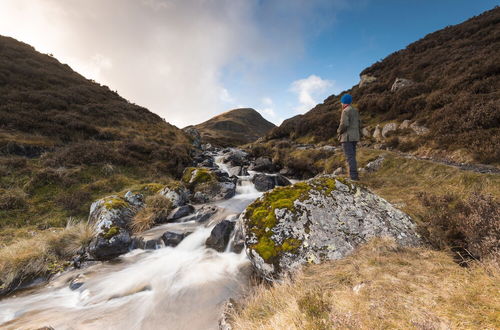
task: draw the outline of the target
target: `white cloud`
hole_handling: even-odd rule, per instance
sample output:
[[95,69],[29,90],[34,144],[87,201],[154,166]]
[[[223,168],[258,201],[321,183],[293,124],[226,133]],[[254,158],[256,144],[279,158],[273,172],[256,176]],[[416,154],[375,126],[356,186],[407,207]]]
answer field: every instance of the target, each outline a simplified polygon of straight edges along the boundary
[[227,89],[234,90],[229,86],[224,86],[221,81],[223,70],[232,66],[248,72],[257,72],[256,68],[271,63],[281,63],[294,56],[300,57],[303,53],[305,34],[332,20],[332,10],[343,4],[346,0],[266,0],[105,0],[0,0],[0,34],[10,36],[32,45],[41,52],[50,53],[88,78],[93,79],[117,91],[128,100],[146,107],[178,126],[199,123],[226,109],[227,103],[236,102]]
[[303,113],[309,110],[320,102],[316,99],[320,96],[324,96],[326,91],[328,95],[333,94],[332,89],[334,85],[334,82],[329,80],[325,80],[318,76],[314,75],[310,75],[309,77],[292,82],[290,89],[292,92],[296,93],[298,97],[298,101],[299,105],[294,108],[296,112]]
[[273,100],[269,97],[265,97],[261,99],[262,104],[263,104],[267,106],[272,106],[273,104]]

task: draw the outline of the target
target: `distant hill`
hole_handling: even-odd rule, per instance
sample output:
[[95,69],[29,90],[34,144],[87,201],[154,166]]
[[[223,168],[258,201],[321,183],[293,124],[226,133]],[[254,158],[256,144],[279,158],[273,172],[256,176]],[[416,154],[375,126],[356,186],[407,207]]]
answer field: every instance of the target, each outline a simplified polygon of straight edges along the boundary
[[8,37],[0,36],[0,220],[0,228],[28,225],[49,226],[62,224],[67,216],[86,216],[92,199],[106,193],[117,191],[131,184],[156,178],[178,177],[189,161],[190,140],[182,131],[146,109],[131,103],[109,89],[83,77],[51,56],[39,53],[33,47]]
[[252,142],[263,136],[276,126],[262,117],[256,110],[249,108],[242,108],[229,111],[216,116],[200,124],[194,126],[200,133],[203,141],[221,146],[236,146]]
[[[362,83],[349,90],[360,110],[364,124],[372,134],[376,125],[391,122],[399,124],[406,120],[429,129],[429,134],[416,135],[407,128],[394,132],[393,137],[384,141],[387,146],[404,151],[461,161],[500,164],[500,6],[462,23],[434,32],[387,57],[361,72]],[[332,95],[323,102],[305,114],[288,119],[281,126],[269,132],[268,139],[290,138],[302,142],[334,142],[340,114],[340,95]],[[412,85],[391,91],[397,77],[413,81]]]

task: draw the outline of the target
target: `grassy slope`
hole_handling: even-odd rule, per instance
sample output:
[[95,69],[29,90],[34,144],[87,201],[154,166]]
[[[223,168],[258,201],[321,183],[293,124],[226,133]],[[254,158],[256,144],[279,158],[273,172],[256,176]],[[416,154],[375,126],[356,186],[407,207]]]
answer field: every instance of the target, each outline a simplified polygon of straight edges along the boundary
[[90,203],[95,199],[125,189],[130,186],[148,182],[165,183],[181,174],[183,169],[190,161],[190,142],[183,132],[144,108],[130,103],[108,88],[86,79],[48,55],[38,53],[30,46],[0,35],[0,246],[8,244],[20,237],[29,237],[40,231],[54,227],[63,228],[70,217],[87,218]]
[[217,145],[226,146],[236,146],[252,142],[268,133],[275,125],[263,118],[258,112],[253,109],[242,108],[229,111],[214,117],[207,121],[195,126],[200,132],[204,141]]
[[[364,125],[374,127],[375,124],[393,121],[399,122],[408,119],[430,128],[431,133],[426,137],[405,136],[399,148],[404,151],[411,151],[462,161],[496,164],[500,165],[500,88],[498,52],[500,51],[500,6],[466,22],[429,34],[424,38],[372,65],[361,73],[376,77],[376,81],[362,87],[356,86],[346,92],[352,93],[355,102],[360,110]],[[304,142],[335,141],[340,113],[339,96],[333,95],[307,113],[289,119],[269,134],[269,138],[290,138]],[[397,92],[390,92],[393,81],[399,77],[413,80],[416,84]]]

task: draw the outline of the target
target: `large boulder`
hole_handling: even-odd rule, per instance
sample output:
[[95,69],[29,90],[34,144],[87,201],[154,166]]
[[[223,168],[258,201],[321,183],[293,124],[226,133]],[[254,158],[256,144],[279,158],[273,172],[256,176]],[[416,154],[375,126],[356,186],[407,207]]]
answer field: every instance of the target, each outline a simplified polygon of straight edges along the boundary
[[210,235],[206,241],[206,247],[214,249],[219,252],[224,252],[230,240],[231,235],[235,226],[235,221],[223,220],[215,226],[212,230]]
[[167,231],[169,232],[165,232],[161,237],[161,240],[164,242],[165,246],[175,247],[190,233],[178,233]]
[[98,260],[108,260],[113,258],[128,251],[132,241],[128,227],[130,222],[138,209],[125,199],[115,195],[98,200],[92,203],[88,221],[95,227],[95,236],[92,240],[89,246],[89,252],[91,256]]
[[[236,191],[236,184],[225,172],[225,175],[219,173],[221,172],[205,168],[199,168],[189,167],[184,172],[182,180],[194,194],[192,201],[195,203],[206,203],[230,198],[234,196]],[[228,180],[223,179],[228,178]]]
[[194,208],[193,206],[188,204],[189,205],[184,205],[176,208],[172,210],[169,214],[167,218],[167,222],[173,222],[177,220],[187,216],[194,212]]
[[267,279],[272,280],[308,262],[318,263],[322,261],[342,258],[348,254],[357,246],[373,237],[387,236],[392,237],[402,246],[413,246],[420,243],[420,239],[415,230],[415,226],[411,218],[380,197],[362,187],[334,176],[321,176],[292,186],[277,188],[265,194],[247,207],[242,217],[248,256],[260,275]]

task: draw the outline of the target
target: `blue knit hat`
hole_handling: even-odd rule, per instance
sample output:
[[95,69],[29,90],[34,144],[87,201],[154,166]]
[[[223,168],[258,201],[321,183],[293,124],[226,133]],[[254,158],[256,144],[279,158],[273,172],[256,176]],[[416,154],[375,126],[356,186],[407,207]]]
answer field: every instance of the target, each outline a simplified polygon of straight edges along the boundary
[[352,96],[348,94],[344,94],[341,98],[341,103],[346,104],[351,104],[352,102]]

